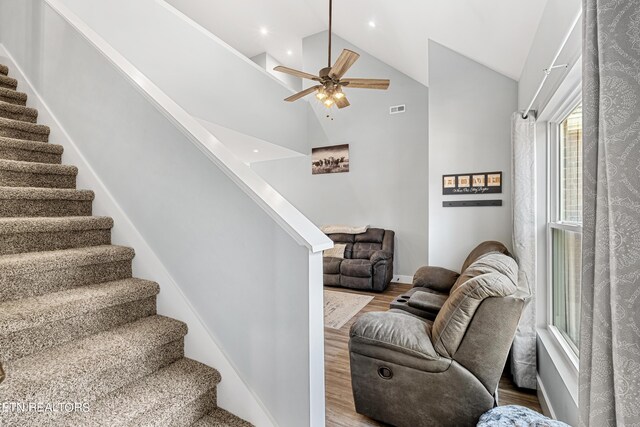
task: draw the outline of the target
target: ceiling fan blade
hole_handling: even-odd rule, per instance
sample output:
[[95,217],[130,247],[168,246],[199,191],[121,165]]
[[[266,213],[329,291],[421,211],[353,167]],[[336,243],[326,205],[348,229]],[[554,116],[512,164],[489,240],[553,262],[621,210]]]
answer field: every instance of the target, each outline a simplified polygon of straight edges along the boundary
[[276,71],[284,73],[298,77],[307,79],[311,80],[320,81],[319,77],[308,73],[282,66],[276,66],[273,71]]
[[386,79],[374,79],[352,78],[347,78],[339,82],[346,87],[351,88],[356,88],[373,89],[384,90],[388,89],[390,84],[390,80]]
[[359,54],[353,51],[346,49],[344,49],[329,72],[329,75],[334,78],[339,79],[342,77],[357,60],[360,56]]
[[285,101],[292,102],[304,97],[312,93],[322,86],[320,85],[316,85],[295,94],[287,98],[285,98]]
[[341,97],[343,98],[335,99],[335,103],[338,108],[341,109],[349,106],[350,104],[346,96]]

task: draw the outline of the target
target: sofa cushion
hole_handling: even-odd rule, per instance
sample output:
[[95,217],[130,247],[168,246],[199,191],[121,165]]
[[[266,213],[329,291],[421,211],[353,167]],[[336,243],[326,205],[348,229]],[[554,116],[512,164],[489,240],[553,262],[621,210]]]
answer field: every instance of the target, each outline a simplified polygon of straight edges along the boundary
[[484,299],[492,297],[504,297],[514,294],[517,288],[513,282],[503,274],[494,271],[468,280],[452,292],[444,304],[433,323],[432,333],[433,345],[437,352],[445,357],[453,357],[458,348],[477,309]]
[[511,257],[500,252],[489,252],[478,257],[458,278],[452,287],[450,293],[454,292],[456,289],[470,279],[487,273],[496,272],[503,274],[517,286],[518,266],[515,260]]
[[367,291],[373,290],[372,277],[355,277],[344,275],[340,275],[340,285],[346,288],[364,290],[369,290]]
[[499,252],[508,256],[512,256],[511,255],[508,250],[502,243],[495,241],[485,241],[480,244],[472,250],[462,265],[461,272],[463,272],[474,262],[481,256],[490,252]]
[[370,259],[374,252],[378,251],[382,249],[382,243],[362,242],[356,242],[353,246],[352,259]]
[[365,233],[355,234],[355,242],[379,243],[380,245],[382,242],[384,237],[385,231],[384,229],[376,228],[369,228]]
[[372,277],[372,266],[371,262],[367,259],[344,259],[340,266],[340,270],[341,274],[346,276],[367,278]]
[[354,243],[355,241],[355,236],[356,235],[352,234],[334,233],[336,234],[328,234],[327,236],[335,243]]
[[323,257],[323,274],[340,274],[340,266],[343,260],[343,259],[339,258],[329,257]]
[[342,286],[341,279],[341,275],[339,274],[323,274],[323,284],[326,286]]

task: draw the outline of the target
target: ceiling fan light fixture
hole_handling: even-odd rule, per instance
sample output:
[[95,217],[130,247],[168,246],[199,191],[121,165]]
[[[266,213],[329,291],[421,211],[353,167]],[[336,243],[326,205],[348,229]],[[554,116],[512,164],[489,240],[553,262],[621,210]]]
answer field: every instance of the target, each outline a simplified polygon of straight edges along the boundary
[[335,101],[331,98],[330,97],[323,101],[324,105],[328,108],[330,108],[334,105]]
[[341,99],[345,97],[344,93],[340,90],[339,90],[332,96],[336,99]]
[[319,88],[316,95],[316,98],[322,101],[323,100],[328,97],[328,96],[323,88]]

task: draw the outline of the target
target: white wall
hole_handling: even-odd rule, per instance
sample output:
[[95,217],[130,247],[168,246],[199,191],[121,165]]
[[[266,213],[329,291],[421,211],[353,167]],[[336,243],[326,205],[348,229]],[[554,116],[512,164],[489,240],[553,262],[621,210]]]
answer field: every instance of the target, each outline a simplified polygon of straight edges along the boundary
[[[342,110],[331,109],[332,120],[326,117],[328,110],[311,96],[308,122],[310,145],[314,147],[348,143],[350,147],[350,173],[312,175],[310,156],[273,162],[253,163],[252,167],[316,224],[339,224],[368,225],[395,230],[396,237],[395,275],[413,276],[416,269],[427,263],[428,177],[428,88],[334,35],[332,56],[336,59],[343,48],[353,49],[362,55],[346,76],[351,76],[392,79],[389,91],[344,89],[352,106]],[[315,73],[326,64],[326,31],[303,39],[304,71]],[[403,114],[389,115],[389,106],[406,103],[407,112]]]
[[[122,74],[123,58],[106,57],[90,42],[42,0],[3,0],[0,4],[0,40],[53,113],[54,119],[112,197],[120,215],[124,213],[173,279],[224,353],[270,414],[276,424],[282,426],[323,425],[324,419],[322,346],[322,288],[319,279],[321,259],[296,241],[193,142],[194,134],[188,132],[176,115],[168,116],[167,104],[180,113],[181,120],[191,120],[189,127],[205,133],[192,118],[166,99],[158,104],[157,89],[140,74]],[[117,222],[114,229],[115,244],[126,244],[136,240],[123,235]],[[170,305],[162,291],[163,284],[161,280],[159,307]],[[80,170],[79,182],[87,182],[86,171]],[[164,278],[164,273],[144,277],[152,280]],[[220,144],[210,136],[209,144]]]
[[274,70],[275,67],[281,65],[274,57],[265,52],[250,58],[253,61],[266,71],[268,73],[272,75],[292,90],[297,92],[302,90],[302,79],[291,75],[279,72]]
[[[478,244],[486,240],[498,240],[510,247],[512,235],[511,188],[511,116],[517,107],[517,85],[515,81],[430,40],[429,49],[429,200],[429,264],[441,266],[458,271],[469,252]],[[503,193],[469,196],[442,196],[442,174],[503,171]],[[503,207],[478,207],[444,208],[441,203],[445,200],[477,200],[482,199],[503,199]]]
[[306,109],[302,105],[282,102],[292,91],[276,78],[185,16],[162,0],[116,0],[104,1],[62,0],[67,6],[175,101],[191,114],[202,119],[251,136],[295,150],[303,152],[307,144],[306,123]]
[[538,111],[542,110],[566,75],[571,67],[578,59],[581,53],[582,43],[582,26],[578,19],[581,9],[581,0],[548,0],[518,84],[518,108],[522,111],[529,105],[544,76],[543,70],[550,66],[557,54],[556,64],[568,64],[569,68],[553,70],[543,89],[537,98],[532,109]]

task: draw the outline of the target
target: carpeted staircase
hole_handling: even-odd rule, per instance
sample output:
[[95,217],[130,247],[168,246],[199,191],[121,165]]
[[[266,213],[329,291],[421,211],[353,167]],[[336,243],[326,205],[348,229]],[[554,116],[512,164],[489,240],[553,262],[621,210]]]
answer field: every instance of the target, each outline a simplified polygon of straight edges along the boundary
[[49,127],[36,124],[38,111],[26,106],[27,95],[17,91],[17,81],[8,76],[8,68],[0,64],[0,364],[6,376],[0,385],[0,426],[195,426],[200,427],[251,426],[216,406],[216,387],[222,378],[215,369],[184,357],[184,337],[188,330],[185,323],[156,314],[156,296],[160,290],[157,283],[132,277],[133,249],[111,245],[112,218],[91,216],[94,192],[76,189],[77,167],[61,164],[62,146],[48,143]]

